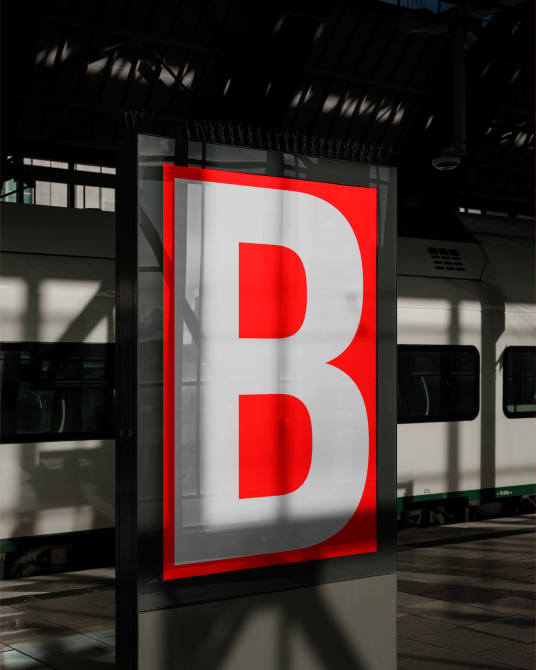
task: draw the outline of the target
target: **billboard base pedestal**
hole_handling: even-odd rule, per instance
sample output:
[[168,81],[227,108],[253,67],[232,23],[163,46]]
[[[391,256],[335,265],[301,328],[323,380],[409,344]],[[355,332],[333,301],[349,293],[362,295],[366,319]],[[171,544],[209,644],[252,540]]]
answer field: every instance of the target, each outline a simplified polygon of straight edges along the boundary
[[170,670],[187,668],[191,670],[328,670],[396,670],[396,573],[348,580],[283,591],[139,613],[139,670]]

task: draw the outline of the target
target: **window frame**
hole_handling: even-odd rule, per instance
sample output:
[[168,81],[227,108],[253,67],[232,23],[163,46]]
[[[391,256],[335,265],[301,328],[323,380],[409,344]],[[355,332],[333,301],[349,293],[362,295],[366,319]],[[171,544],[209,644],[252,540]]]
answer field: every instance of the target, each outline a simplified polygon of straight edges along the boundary
[[[397,425],[409,424],[432,423],[447,423],[471,421],[475,420],[478,416],[480,412],[480,381],[481,377],[480,356],[479,350],[473,345],[413,345],[397,344]],[[474,353],[475,359],[475,375],[478,381],[475,385],[474,400],[475,411],[470,414],[453,414],[427,417],[425,416],[416,416],[400,417],[398,398],[399,390],[398,381],[399,377],[398,372],[398,356],[402,353],[416,353],[419,352],[435,352],[439,353],[458,352]]]
[[536,346],[506,346],[503,353],[502,368],[503,383],[502,386],[503,393],[502,402],[502,407],[504,415],[509,419],[515,419],[532,418],[536,417],[536,410],[528,412],[512,412],[507,409],[507,377],[506,372],[508,361],[508,356],[512,353],[531,353],[536,354]]
[[[30,381],[33,388],[37,386],[43,390],[66,389],[80,388],[85,389],[106,389],[115,390],[115,343],[71,343],[67,342],[51,343],[25,342],[1,342],[0,349],[4,352],[30,352],[37,360],[58,357],[67,360],[105,360],[109,362],[108,369],[112,370],[113,376],[100,380],[58,380],[45,381],[36,377],[36,369],[31,370],[32,375]],[[0,429],[0,444],[50,443],[72,441],[106,440],[115,439],[115,427],[112,428],[89,432],[66,432],[58,433],[52,432],[30,433],[6,433]]]

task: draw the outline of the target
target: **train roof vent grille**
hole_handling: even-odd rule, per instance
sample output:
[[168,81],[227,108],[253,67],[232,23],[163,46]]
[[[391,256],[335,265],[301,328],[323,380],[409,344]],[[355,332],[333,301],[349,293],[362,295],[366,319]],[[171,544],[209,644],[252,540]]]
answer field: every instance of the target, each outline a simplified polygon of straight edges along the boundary
[[437,273],[445,274],[448,272],[465,272],[465,270],[461,257],[456,249],[438,248],[428,247],[428,251],[431,257],[435,269]]

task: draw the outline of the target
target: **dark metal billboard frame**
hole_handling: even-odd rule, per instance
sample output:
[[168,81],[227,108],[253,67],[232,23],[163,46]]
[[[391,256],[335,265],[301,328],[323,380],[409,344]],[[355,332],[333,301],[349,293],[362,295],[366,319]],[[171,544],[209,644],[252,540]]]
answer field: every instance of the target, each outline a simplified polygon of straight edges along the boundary
[[[138,236],[142,231],[160,267],[144,268],[146,272],[160,272],[162,267],[161,241],[156,230],[139,219],[138,184],[139,175],[138,148],[139,135],[134,135],[119,145],[117,156],[116,238],[116,370],[117,392],[116,451],[116,561],[117,667],[121,670],[132,670],[138,667],[138,612],[166,607],[177,607],[227,598],[295,588],[394,572],[396,556],[396,170],[391,168],[317,158],[313,161],[322,168],[312,177],[295,176],[316,181],[329,181],[325,176],[326,167],[334,183],[357,185],[377,184],[378,198],[378,299],[393,302],[393,309],[379,309],[377,318],[378,428],[377,466],[378,470],[377,509],[378,552],[220,574],[161,583],[149,593],[143,590],[145,585],[159,580],[148,568],[145,556],[147,544],[157,544],[155,535],[141,544],[138,535],[138,481],[145,476],[143,471],[138,472],[138,271]],[[210,144],[166,138],[159,139],[174,143],[174,152],[167,161],[179,166],[210,167]],[[304,156],[265,151],[265,174],[282,177],[282,162],[312,161]],[[235,148],[219,145],[217,151],[255,152],[247,147]],[[349,170],[355,176],[347,177]]]

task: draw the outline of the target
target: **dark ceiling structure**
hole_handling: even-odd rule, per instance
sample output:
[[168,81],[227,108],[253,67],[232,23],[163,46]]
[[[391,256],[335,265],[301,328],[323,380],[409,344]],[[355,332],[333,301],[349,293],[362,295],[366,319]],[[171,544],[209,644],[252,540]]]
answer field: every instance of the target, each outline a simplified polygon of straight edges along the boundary
[[[2,5],[2,178],[21,176],[23,158],[30,157],[114,166],[116,142],[127,135],[132,112],[151,120],[151,132],[174,136],[180,124],[203,121],[231,123],[384,148],[383,155],[398,168],[400,206],[425,209],[462,207],[534,216],[534,167],[534,45],[535,3],[531,0],[450,0],[398,0],[398,4],[376,0],[71,0],[30,2]],[[432,160],[452,148],[456,105],[465,113],[467,148],[456,169],[443,172],[432,167]],[[459,78],[452,77],[456,25],[465,36],[465,107],[459,99],[452,110]]]

